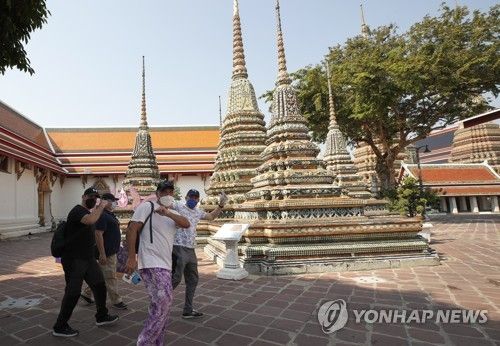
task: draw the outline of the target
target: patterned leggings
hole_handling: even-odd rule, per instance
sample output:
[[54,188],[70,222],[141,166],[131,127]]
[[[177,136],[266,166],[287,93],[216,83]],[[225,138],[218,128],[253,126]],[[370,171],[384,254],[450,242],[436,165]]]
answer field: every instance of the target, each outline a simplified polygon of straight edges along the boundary
[[147,268],[138,270],[150,297],[149,315],[145,322],[144,327],[139,336],[137,342],[137,346],[163,345],[163,341],[166,331],[170,311],[173,299],[173,292],[171,278],[171,271],[163,268]]

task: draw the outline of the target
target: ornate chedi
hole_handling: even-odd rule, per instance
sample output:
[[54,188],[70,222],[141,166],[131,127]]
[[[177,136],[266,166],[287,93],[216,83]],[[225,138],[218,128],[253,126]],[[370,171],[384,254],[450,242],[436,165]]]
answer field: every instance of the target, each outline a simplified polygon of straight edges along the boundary
[[324,160],[328,169],[332,172],[335,178],[334,184],[345,190],[349,196],[357,198],[371,198],[371,193],[367,191],[367,186],[362,180],[361,176],[358,175],[350,154],[347,149],[347,143],[345,138],[339,127],[336,118],[334,99],[331,85],[329,64],[326,64],[329,95],[329,105],[330,115],[329,132],[328,132],[325,145]]
[[258,107],[254,89],[248,78],[241,29],[238,1],[234,0],[233,5],[233,63],[232,80],[228,100],[228,109],[222,125],[221,137],[213,173],[210,180],[210,186],[207,190],[207,197],[204,203],[209,205],[217,203],[219,194],[224,191],[229,197],[229,210],[232,204],[243,202],[245,193],[252,189],[251,178],[256,175],[256,169],[262,162],[260,155],[265,148],[266,132],[264,117]]
[[159,171],[155,156],[153,151],[151,138],[148,127],[146,111],[145,86],[145,75],[144,56],[143,58],[142,81],[142,94],[141,121],[139,129],[136,136],[135,146],[125,176],[123,183],[124,188],[129,192],[132,187],[139,195],[145,197],[156,191],[156,187],[160,178]]
[[[250,224],[250,228],[245,232],[243,241],[239,246],[240,260],[249,272],[268,275],[340,270],[354,270],[413,265],[434,265],[438,263],[438,257],[429,250],[427,242],[417,234],[421,229],[421,219],[392,216],[385,213],[385,202],[353,198],[347,195],[340,196],[340,188],[333,185],[334,177],[325,167],[324,161],[315,158],[320,149],[310,141],[305,120],[299,110],[296,94],[287,72],[281,25],[279,4],[277,0],[278,58],[279,73],[273,97],[272,116],[267,133],[267,146],[260,156],[263,162],[257,170],[258,175],[251,179],[254,188],[245,195],[247,199],[243,204],[232,206],[235,211],[234,222]],[[210,238],[204,252],[220,263],[226,255],[226,247],[220,242]]]
[[463,126],[456,130],[454,134],[453,145],[449,162],[460,163],[480,163],[486,161],[495,169],[497,173],[500,173],[500,125],[495,123],[486,123],[464,128]]

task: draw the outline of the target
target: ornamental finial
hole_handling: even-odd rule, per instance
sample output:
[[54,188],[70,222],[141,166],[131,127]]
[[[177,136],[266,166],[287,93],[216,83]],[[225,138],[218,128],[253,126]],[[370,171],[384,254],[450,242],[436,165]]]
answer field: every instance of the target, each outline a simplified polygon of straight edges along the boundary
[[365,21],[364,11],[363,6],[363,4],[360,4],[361,18],[361,31],[362,35],[366,37],[369,35],[370,31],[368,26]]
[[147,129],[148,127],[146,109],[145,85],[145,60],[143,55],[142,57],[142,94],[141,115],[141,119],[140,128],[143,129]]
[[247,78],[248,76],[246,66],[244,51],[242,36],[240,19],[239,12],[238,0],[233,0],[233,72],[232,79],[243,78]]
[[329,62],[327,60],[326,62],[327,80],[329,95],[329,105],[330,121],[329,128],[339,127],[338,126],[336,119],[335,107],[334,102],[333,93],[331,83],[331,78],[329,66]]
[[284,44],[282,31],[281,24],[280,7],[279,0],[276,0],[276,5],[277,27],[277,35],[278,57],[278,77],[276,85],[290,84],[291,81],[287,71]]

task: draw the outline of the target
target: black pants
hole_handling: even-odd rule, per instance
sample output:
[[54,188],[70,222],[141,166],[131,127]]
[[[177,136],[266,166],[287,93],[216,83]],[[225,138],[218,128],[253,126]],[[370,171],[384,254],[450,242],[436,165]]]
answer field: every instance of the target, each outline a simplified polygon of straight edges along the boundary
[[198,281],[197,257],[196,256],[195,249],[174,245],[172,255],[172,285],[174,290],[178,286],[182,279],[183,273],[186,286],[185,295],[185,303],[183,313],[188,314],[193,311],[193,300]]
[[108,311],[106,307],[106,288],[104,278],[102,272],[95,259],[91,258],[88,259],[62,258],[62,264],[65,276],[66,285],[63,300],[62,298],[61,309],[54,328],[62,328],[66,326],[79,299],[83,282],[83,279],[88,284],[92,291],[95,298],[97,312],[95,316],[97,320],[107,315]]

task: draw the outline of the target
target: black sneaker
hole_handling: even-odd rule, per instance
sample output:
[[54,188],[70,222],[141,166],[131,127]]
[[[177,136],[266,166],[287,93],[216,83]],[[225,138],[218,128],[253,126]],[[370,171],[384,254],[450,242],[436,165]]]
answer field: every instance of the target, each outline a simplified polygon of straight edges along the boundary
[[96,319],[96,325],[99,326],[109,325],[115,323],[120,318],[116,315],[109,315],[109,314],[105,316],[104,317]]
[[79,333],[79,331],[71,328],[68,324],[66,327],[60,328],[53,328],[52,335],[58,337],[74,337],[78,335]]
[[113,307],[120,310],[124,310],[128,308],[126,304],[122,302],[115,304],[113,304]]
[[190,313],[183,313],[182,318],[185,319],[192,319],[202,317],[204,314],[195,310],[194,310]]
[[93,299],[82,294],[80,294],[80,297],[89,305],[93,304],[94,302],[94,300]]

